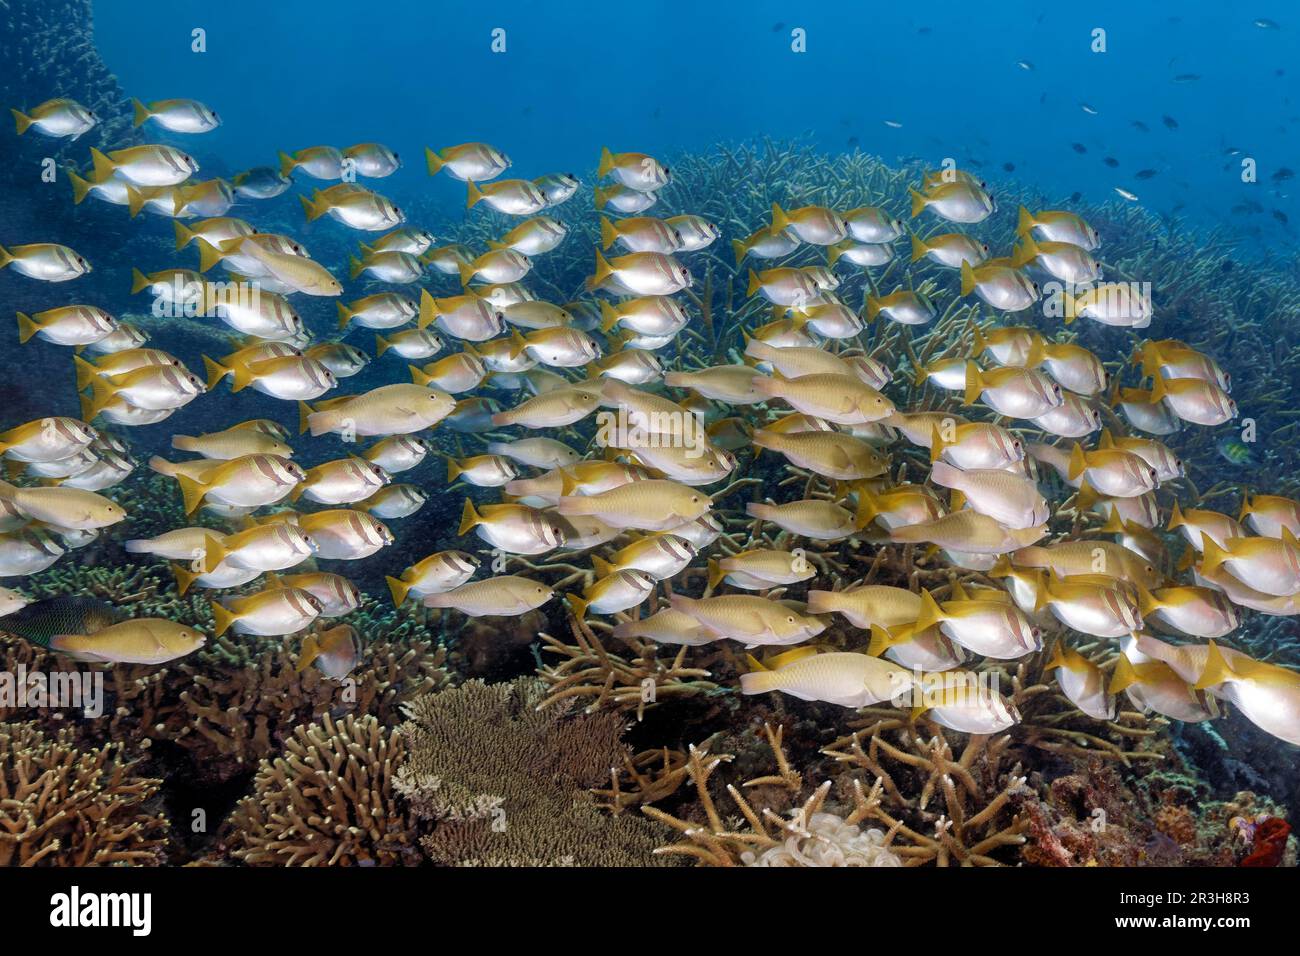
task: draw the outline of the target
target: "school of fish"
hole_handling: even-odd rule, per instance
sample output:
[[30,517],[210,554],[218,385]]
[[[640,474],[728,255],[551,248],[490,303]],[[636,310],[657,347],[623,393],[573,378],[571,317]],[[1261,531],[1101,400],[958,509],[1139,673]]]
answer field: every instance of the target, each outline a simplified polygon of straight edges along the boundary
[[[570,229],[552,213],[579,189],[572,174],[502,179],[512,161],[496,146],[474,142],[425,151],[428,173],[465,182],[468,209],[484,205],[519,223],[479,251],[407,225],[400,207],[356,180],[388,177],[401,159],[382,143],[307,147],[227,180],[199,178],[200,164],[184,150],[156,143],[91,153],[85,173],[70,172],[74,202],[91,198],[173,218],[178,256],[198,254],[198,264],[134,276],[133,288],[241,335],[244,345],[194,371],[98,304],[72,304],[17,318],[18,339],[69,348],[83,415],[10,424],[0,435],[9,481],[0,483],[0,577],[18,583],[131,517],[108,493],[136,467],[116,430],[158,425],[184,405],[251,388],[297,407],[301,434],[358,443],[358,452],[307,467],[296,460],[306,441],[273,420],[242,421],[208,434],[171,436],[180,460],[151,459],[149,468],[175,479],[187,515],[204,508],[240,527],[229,534],[194,525],[124,542],[127,552],[172,562],[179,590],[210,593],[216,634],[306,635],[300,660],[337,679],[364,661],[364,641],[346,623],[323,631],[316,623],[356,611],[364,597],[346,575],[299,568],[308,560],[360,561],[394,543],[392,524],[420,510],[435,489],[394,479],[434,455],[446,457],[446,481],[489,490],[499,502],[465,500],[458,534],[478,536],[494,556],[587,556],[590,584],[561,596],[535,576],[490,572],[471,550],[441,550],[387,577],[392,599],[478,616],[519,616],[562,596],[575,616],[606,618],[616,636],[684,646],[723,641],[782,649],[740,677],[743,694],[778,692],[853,708],[903,699],[930,674],[967,675],[980,658],[1008,662],[1045,650],[1062,692],[1090,718],[1113,720],[1121,692],[1136,706],[1185,722],[1211,719],[1226,700],[1267,733],[1300,745],[1300,672],[1254,659],[1224,643],[1248,612],[1300,614],[1300,501],[1264,494],[1246,495],[1236,516],[1184,506],[1160,486],[1178,483],[1184,465],[1161,439],[1183,428],[1223,425],[1238,416],[1229,378],[1213,358],[1180,341],[1140,339],[1154,312],[1142,284],[1104,280],[1098,231],[1069,210],[1021,210],[1003,257],[961,231],[998,208],[984,181],[955,167],[928,174],[908,194],[912,224],[936,219],[952,231],[922,237],[884,207],[782,209],[732,246],[738,266],[752,259],[747,292],[771,305],[772,321],[746,330],[743,364],[685,368],[670,347],[689,322],[690,255],[722,238],[721,228],[697,215],[648,216],[673,172],[647,153],[601,151],[595,195],[601,239],[584,299],[542,302],[526,288],[533,261],[562,247]],[[1006,321],[972,326],[971,348],[913,371],[916,386],[958,394],[970,415],[899,408],[887,393],[895,371],[859,345],[867,322],[925,326],[940,314],[929,292],[906,287],[869,295],[861,315],[836,295],[838,268],[868,270],[892,261],[906,235],[913,263],[925,258],[951,271],[954,289]],[[32,604],[18,589],[0,588],[0,628],[83,661],[161,663],[195,651],[209,636],[167,620],[124,618],[76,595]],[[843,588],[818,587],[818,550],[842,544],[919,547],[1005,586],[951,585],[941,594],[862,582]],[[364,236],[342,279],[313,258],[301,242],[225,213],[289,190],[297,174],[328,185],[299,196],[306,222],[327,216]],[[804,495],[748,502],[752,547],[729,550],[715,503],[753,453],[782,463]],[[923,707],[937,723],[969,733],[997,733],[1020,720],[1009,699],[989,690],[944,694]],[[75,281],[93,265],[67,245],[39,240],[0,249],[0,265],[42,282]],[[1055,333],[1084,319],[1126,340],[1148,387],[1126,388],[1092,351]],[[64,97],[14,113],[18,132],[77,139],[99,118]],[[136,125],[201,135],[222,121],[206,104],[178,99],[134,104]],[[292,305],[295,296],[338,296],[339,337],[315,342]],[[410,381],[351,395],[341,382],[373,361],[407,362]],[[929,451],[927,482],[893,480],[890,449],[902,442]],[[1048,528],[1063,509],[1101,515],[1101,539]],[[830,625],[861,634],[864,651],[828,650],[815,640]],[[451,456],[426,434],[436,427],[480,444],[474,455]],[[1113,641],[1114,663],[1103,668],[1071,645]],[[579,449],[555,436],[594,420],[597,438]],[[672,579],[706,565],[708,586],[693,596]],[[345,284],[362,280],[408,291],[378,291],[344,302]],[[342,339],[359,326],[375,334],[375,357]],[[1176,570],[1160,531],[1181,534],[1187,546]],[[787,264],[809,246],[825,251],[825,265]],[[1120,414],[1129,434],[1104,427],[1103,404]],[[803,600],[785,599],[786,588],[807,584]],[[779,551],[757,532],[776,527]],[[451,292],[422,285],[430,273]]]

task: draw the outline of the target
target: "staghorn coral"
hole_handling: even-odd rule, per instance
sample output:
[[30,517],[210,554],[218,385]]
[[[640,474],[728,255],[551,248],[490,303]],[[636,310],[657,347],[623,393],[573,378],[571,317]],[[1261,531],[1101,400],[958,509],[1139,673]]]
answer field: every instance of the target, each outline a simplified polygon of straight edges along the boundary
[[251,865],[317,866],[414,864],[419,861],[414,824],[394,788],[394,776],[406,753],[402,736],[381,726],[373,716],[349,716],[337,722],[327,714],[320,723],[297,727],[282,756],[262,762],[255,777],[252,795],[241,801],[231,819],[233,857]]
[[718,690],[718,685],[703,679],[710,676],[706,669],[685,667],[687,647],[680,648],[668,664],[657,659],[657,644],[635,638],[627,642],[636,656],[629,659],[609,651],[589,623],[569,614],[569,625],[575,643],[567,644],[545,633],[539,633],[546,650],[564,657],[559,665],[540,667],[538,673],[550,688],[542,707],[571,699],[592,698],[586,710],[592,712],[606,705],[618,710],[635,710],[639,720],[647,708],[663,700],[709,693]]
[[39,866],[160,865],[165,862],[170,826],[167,817],[153,808],[162,781],[137,772],[138,761],[122,759],[119,745],[110,743],[94,748],[78,749],[70,729],[50,735],[32,723],[0,723],[0,866]]
[[409,755],[397,775],[396,786],[426,830],[420,843],[429,859],[439,865],[646,865],[654,862],[651,852],[661,836],[654,823],[630,816],[611,818],[602,815],[586,790],[600,782],[627,753],[621,740],[624,719],[616,713],[572,714],[569,701],[540,710],[546,687],[540,680],[526,679],[491,686],[475,679],[443,693],[426,695],[405,707],[409,719],[401,728]]

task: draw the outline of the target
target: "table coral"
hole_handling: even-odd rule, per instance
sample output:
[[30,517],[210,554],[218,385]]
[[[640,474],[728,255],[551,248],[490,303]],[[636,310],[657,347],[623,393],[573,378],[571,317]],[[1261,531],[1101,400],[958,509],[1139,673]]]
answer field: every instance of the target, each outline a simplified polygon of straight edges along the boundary
[[612,710],[591,714],[573,713],[571,700],[541,709],[547,686],[537,679],[521,679],[511,683],[487,684],[475,679],[445,692],[425,695],[405,707],[409,719],[401,728],[409,754],[397,777],[397,787],[426,831],[420,842],[430,861],[442,865],[648,865],[656,861],[651,852],[663,838],[659,826],[630,815],[612,818],[602,814],[587,790],[600,782],[628,753],[621,739],[625,719]]

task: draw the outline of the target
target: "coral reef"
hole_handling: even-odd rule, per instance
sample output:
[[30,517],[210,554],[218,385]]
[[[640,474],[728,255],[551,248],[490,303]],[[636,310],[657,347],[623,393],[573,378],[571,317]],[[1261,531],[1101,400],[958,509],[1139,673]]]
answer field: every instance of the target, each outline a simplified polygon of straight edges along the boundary
[[488,685],[474,679],[457,688],[421,697],[406,707],[409,720],[401,728],[409,754],[397,774],[396,786],[427,831],[419,841],[430,861],[442,865],[646,865],[655,862],[652,851],[662,836],[656,824],[630,816],[607,817],[587,792],[624,759],[623,719],[616,711],[572,715],[568,701],[540,710],[546,686],[536,679],[526,678],[509,683]]
[[414,826],[394,787],[394,776],[406,750],[401,734],[383,727],[373,716],[349,716],[337,722],[326,715],[321,723],[297,727],[282,756],[262,762],[255,778],[252,795],[241,801],[232,818],[232,854],[250,865],[283,865],[290,866],[414,864],[419,858]]
[[160,865],[165,862],[171,823],[156,807],[162,780],[140,774],[137,760],[124,759],[119,745],[111,743],[89,749],[79,749],[69,728],[52,735],[31,723],[0,723],[0,866],[40,866]]

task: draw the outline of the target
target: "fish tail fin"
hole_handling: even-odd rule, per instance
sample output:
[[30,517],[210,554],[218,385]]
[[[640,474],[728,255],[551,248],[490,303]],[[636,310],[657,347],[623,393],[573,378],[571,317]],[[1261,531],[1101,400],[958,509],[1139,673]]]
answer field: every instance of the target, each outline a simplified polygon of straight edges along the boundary
[[424,151],[425,155],[427,169],[430,176],[434,176],[444,167],[445,163],[443,159],[430,147],[426,146]]
[[965,375],[965,390],[963,398],[963,403],[968,405],[973,404],[978,400],[984,389],[984,382],[979,367],[972,361],[967,361]]
[[911,200],[910,216],[913,218],[917,217],[930,201],[921,193],[914,189],[909,189],[909,193]]
[[196,580],[201,576],[201,572],[195,571],[177,562],[172,562],[171,568],[176,581],[178,596],[184,596]]
[[460,280],[462,287],[467,286],[477,273],[479,269],[472,263],[458,262],[457,267]]
[[865,311],[865,320],[869,323],[874,321],[878,316],[882,308],[882,302],[879,296],[868,294],[866,298]]
[[838,243],[827,247],[827,261],[828,267],[833,267],[846,249],[850,248],[852,244],[850,241],[845,243]]
[[207,487],[196,480],[178,472],[175,477],[181,489],[185,513],[192,514],[200,505],[207,491]]
[[385,579],[395,606],[400,607],[405,601],[411,589],[411,585],[398,578],[386,575]]
[[126,190],[128,201],[128,209],[130,218],[135,219],[143,209],[146,197],[141,190],[133,186],[127,185]]
[[1070,455],[1067,476],[1069,480],[1073,480],[1081,476],[1087,470],[1087,464],[1086,455],[1082,447],[1078,442],[1074,442]]
[[365,268],[363,261],[353,256],[348,256],[349,270],[349,278],[354,281]]
[[222,365],[204,354],[202,358],[207,374],[207,379],[206,386],[209,391],[213,390],[227,375],[231,374],[232,369]]
[[971,357],[976,358],[983,354],[989,347],[989,343],[983,332],[979,326],[975,324],[973,332],[973,351]]
[[598,248],[595,252],[596,261],[595,264],[595,273],[591,281],[591,288],[598,286],[611,276],[614,272],[613,268]]
[[922,609],[915,623],[915,632],[919,633],[932,627],[945,619],[944,612],[928,589],[923,588],[921,592]]
[[206,544],[202,559],[201,568],[204,573],[210,573],[214,570],[229,556],[229,552],[224,548],[221,538],[215,534],[205,535]]
[[295,668],[295,672],[299,673],[307,669],[320,655],[320,646],[316,634],[308,634],[304,639],[300,649],[298,662]]
[[752,296],[758,293],[762,286],[762,282],[757,273],[751,268],[748,277],[747,296]]
[[1175,500],[1172,506],[1171,514],[1165,530],[1172,531],[1186,525],[1185,517],[1182,513],[1179,502]]
[[879,657],[889,648],[906,642],[906,637],[910,636],[909,631],[915,632],[915,627],[900,628],[897,635],[878,623],[873,622],[870,626],[870,640],[866,652],[868,656]]
[[792,222],[787,214],[778,203],[773,202],[771,211],[772,215],[772,221],[770,229],[773,233],[782,232],[789,228],[792,224]]
[[3,268],[14,261],[14,257],[2,246],[0,246],[0,268]]
[[973,268],[968,260],[963,259],[960,267],[961,285],[961,296],[969,296],[974,292],[977,286],[977,282]]
[[214,637],[220,637],[229,629],[236,619],[236,614],[217,602],[210,602],[210,607],[214,620]]
[[484,194],[473,181],[467,181],[467,192],[466,209],[471,208],[484,199]]
[[222,249],[202,239],[199,244],[200,258],[199,271],[206,272],[222,261],[225,257],[225,253]]
[[113,176],[117,165],[106,155],[95,147],[91,147],[90,151],[92,159],[95,180],[101,182]]
[[338,328],[341,330],[346,329],[350,323],[355,313],[342,302],[337,302],[336,307],[338,318]]
[[735,256],[737,268],[740,265],[748,253],[749,247],[744,241],[734,238],[731,242],[732,249]]
[[1196,690],[1201,690],[1235,679],[1239,676],[1234,672],[1214,640],[1209,640],[1207,647],[1207,655],[1205,664],[1201,674],[1197,681],[1192,687]]
[[35,121],[29,116],[17,109],[11,108],[11,112],[14,117],[16,126],[16,133],[21,137]]
[[599,185],[594,187],[594,205],[597,210],[602,210],[607,206],[610,191],[602,189]]
[[597,173],[597,178],[602,178],[609,174],[614,167],[614,157],[608,147],[602,147]]
[[482,518],[474,507],[473,501],[467,497],[464,504],[460,523],[457,534],[462,536],[475,527],[482,523]]
[[1016,229],[1016,234],[1022,236],[1027,236],[1035,226],[1034,218],[1025,206],[1021,205],[1018,211],[1018,221]]
[[1059,638],[1053,643],[1051,652],[1047,660],[1043,665],[1043,672],[1054,670],[1066,664],[1066,660],[1065,647],[1063,639]]
[[463,469],[459,462],[454,458],[448,457],[447,462],[447,481],[452,482],[462,474]]
[[103,377],[96,376],[91,383],[92,395],[87,407],[87,412],[90,417],[85,420],[89,420],[97,415],[115,399],[117,389]]
[[1227,558],[1229,554],[1217,544],[1208,534],[1202,533],[1202,548],[1201,571],[1203,575],[1209,574],[1218,569]]
[[924,385],[927,381],[929,377],[929,372],[923,364],[918,364],[915,368],[913,378],[913,386],[918,388]]
[[152,115],[151,111],[137,98],[132,98],[131,102],[133,110],[133,128],[138,128],[150,119]]
[[312,197],[308,197],[300,194],[298,198],[304,210],[307,222],[313,222],[325,214],[326,210],[324,203],[318,200],[318,193],[314,193]]
[[606,577],[614,573],[617,569],[612,563],[597,555],[593,555],[592,558],[593,569],[599,578]]
[[427,289],[421,289],[417,323],[417,328],[421,330],[425,329],[437,318],[438,308],[436,301]]
[[600,227],[602,246],[603,249],[608,250],[618,239],[618,233],[610,219],[605,216],[600,216]]
[[1166,385],[1166,379],[1160,375],[1156,375],[1153,379],[1151,391],[1149,399],[1150,404],[1156,404],[1165,399],[1168,395],[1168,389]]
[[298,161],[284,151],[279,151],[280,172],[282,176],[287,178],[298,165]]
[[912,233],[911,240],[911,262],[915,263],[926,256],[930,250],[928,245],[916,235]]
[[604,299],[600,299],[601,322],[600,326],[602,333],[607,334],[613,330],[620,320],[620,316],[612,304]]
[[311,427],[310,419],[315,414],[315,410],[305,401],[298,402],[299,416],[299,434],[306,433]]
[[74,205],[80,204],[86,197],[94,184],[77,174],[75,170],[69,170],[68,175],[73,189]]
[[573,593],[569,593],[564,595],[576,620],[581,621],[585,619],[586,612],[589,606],[590,602],[583,598]]
[[79,356],[74,355],[73,359],[76,376],[76,387],[79,392],[89,387],[100,371],[97,367]]
[[726,575],[726,572],[721,568],[717,559],[709,558],[707,562],[708,574],[708,587],[711,589],[716,588]]
[[28,314],[21,312],[17,312],[17,321],[20,344],[25,344],[35,335],[40,331],[39,327],[35,322]]
[[194,231],[185,226],[180,220],[173,220],[175,239],[175,247],[178,251],[186,247],[197,235]]
[[1022,237],[1020,245],[1014,248],[1012,255],[1012,268],[1021,268],[1040,256],[1040,251],[1030,234]]
[[376,358],[382,357],[392,346],[390,341],[386,339],[381,335],[376,332]]

